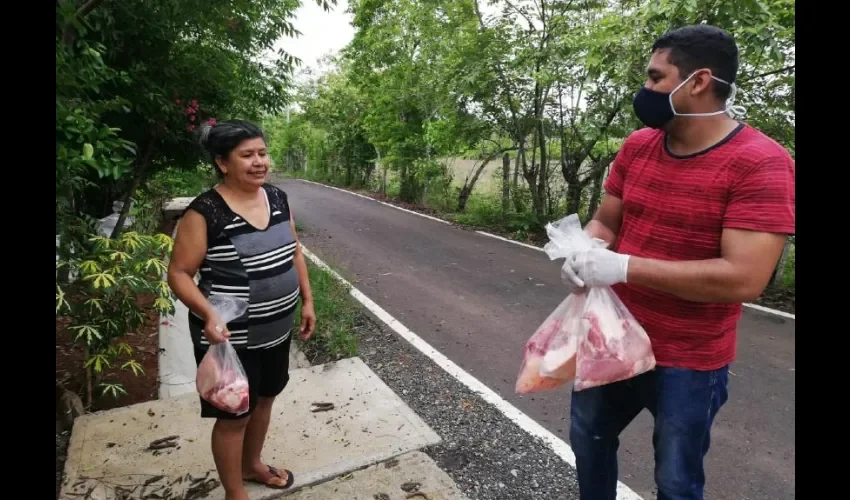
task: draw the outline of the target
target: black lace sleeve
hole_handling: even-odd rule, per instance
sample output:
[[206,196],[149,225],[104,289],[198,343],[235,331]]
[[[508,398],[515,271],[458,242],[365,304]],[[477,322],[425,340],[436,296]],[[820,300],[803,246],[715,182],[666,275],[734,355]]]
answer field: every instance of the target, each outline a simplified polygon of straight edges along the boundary
[[282,214],[285,220],[289,220],[290,216],[290,207],[289,207],[287,194],[279,188],[270,184],[265,184],[265,188],[268,194],[270,207],[272,211],[279,210]]
[[208,246],[210,246],[216,241],[232,218],[230,211],[226,204],[218,193],[214,189],[210,189],[197,197],[190,203],[186,210],[191,209],[199,213],[204,217],[207,227],[207,238]]

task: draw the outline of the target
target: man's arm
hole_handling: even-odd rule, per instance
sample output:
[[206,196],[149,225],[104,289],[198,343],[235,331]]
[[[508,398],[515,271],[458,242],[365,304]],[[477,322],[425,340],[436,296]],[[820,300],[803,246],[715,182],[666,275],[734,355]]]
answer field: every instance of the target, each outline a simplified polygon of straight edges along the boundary
[[[795,229],[794,198],[794,162],[787,153],[768,157],[740,173],[731,185],[723,220],[720,249],[721,258],[693,261],[670,261],[620,254],[604,249],[594,249],[574,254],[569,261],[578,279],[589,286],[607,286],[624,281],[669,293],[689,301],[732,303],[755,300],[764,290],[780,257],[788,234],[793,234]],[[599,222],[615,234],[620,230],[607,226],[609,219],[600,213]]]
[[623,203],[621,199],[613,195],[606,193],[603,197],[602,202],[590,222],[585,226],[585,230],[594,238],[598,238],[608,243],[609,248],[616,239],[620,229],[622,218]]
[[765,158],[740,174],[731,187],[724,216],[720,258],[700,261],[669,262],[635,257],[629,258],[627,280],[632,283],[671,293],[687,300],[703,302],[742,302],[756,300],[767,285],[784,248],[788,234],[793,234],[795,218],[794,209],[794,161],[788,154],[782,154]]
[[768,283],[783,250],[787,235],[726,228],[723,232],[721,240],[721,258],[695,261],[666,261],[630,256],[628,264],[627,282],[637,285],[644,286],[675,295],[683,299],[698,302],[710,302],[731,303],[752,301],[759,297]]

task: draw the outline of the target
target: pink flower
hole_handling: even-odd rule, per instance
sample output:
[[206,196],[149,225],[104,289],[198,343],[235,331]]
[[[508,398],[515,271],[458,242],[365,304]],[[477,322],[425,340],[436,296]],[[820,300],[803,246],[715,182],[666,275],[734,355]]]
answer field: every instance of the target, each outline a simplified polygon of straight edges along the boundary
[[195,115],[192,115],[189,117],[190,121],[195,121],[195,117],[196,119]]
[[195,129],[195,125],[194,124],[190,124],[187,128],[189,132],[191,132]]
[[211,126],[215,126],[216,124],[216,119],[213,117],[212,117],[208,120],[208,124]]
[[180,99],[176,99],[175,102],[177,105],[181,105],[181,101]]
[[191,106],[195,108],[199,107],[198,106],[198,101],[193,99],[191,102]]

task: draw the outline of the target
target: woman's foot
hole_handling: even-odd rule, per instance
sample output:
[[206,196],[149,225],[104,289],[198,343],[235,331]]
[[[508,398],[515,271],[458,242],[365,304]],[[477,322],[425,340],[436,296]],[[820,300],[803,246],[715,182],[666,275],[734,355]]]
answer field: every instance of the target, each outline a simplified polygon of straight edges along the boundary
[[277,469],[269,465],[262,464],[247,471],[243,471],[243,477],[245,481],[258,483],[274,489],[285,489],[290,487],[294,482],[294,474],[290,471],[286,469]]

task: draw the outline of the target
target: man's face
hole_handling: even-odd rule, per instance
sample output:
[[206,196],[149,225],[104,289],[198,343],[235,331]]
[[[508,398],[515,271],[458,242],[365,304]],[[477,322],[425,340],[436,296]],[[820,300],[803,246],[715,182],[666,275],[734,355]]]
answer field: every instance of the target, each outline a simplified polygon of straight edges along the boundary
[[677,67],[669,62],[670,49],[660,49],[653,52],[647,67],[647,79],[645,83],[646,88],[659,92],[668,93],[673,92],[686,78],[688,81],[682,87],[677,90],[673,96],[673,104],[677,113],[686,113],[703,112],[706,106],[710,108],[714,105],[714,98],[711,92],[712,79],[710,71],[698,69],[688,80],[689,74],[682,74]]
[[659,92],[670,93],[682,82],[682,78],[677,67],[669,63],[669,49],[659,49],[652,54],[647,67],[647,79],[645,83],[646,88]]

